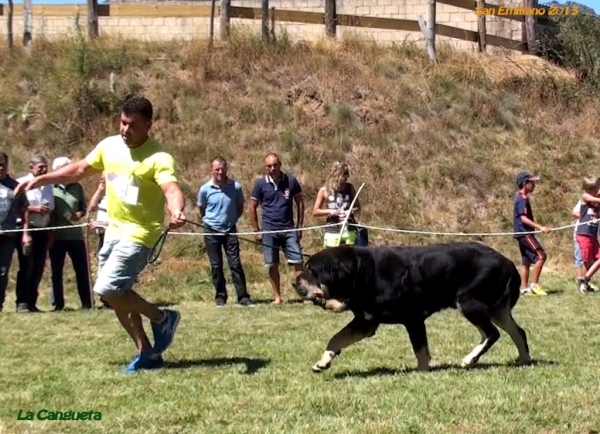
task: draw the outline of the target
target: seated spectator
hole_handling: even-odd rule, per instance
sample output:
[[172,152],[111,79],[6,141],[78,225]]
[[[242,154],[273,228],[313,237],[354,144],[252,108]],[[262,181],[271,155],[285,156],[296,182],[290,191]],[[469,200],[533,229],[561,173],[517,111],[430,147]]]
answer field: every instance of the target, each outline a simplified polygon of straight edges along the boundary
[[[63,280],[63,271],[66,255],[70,257],[75,273],[78,291],[83,309],[90,309],[92,304],[88,254],[82,227],[74,227],[54,231],[50,255],[52,275],[52,287],[51,302],[55,311],[63,311],[65,306]],[[54,185],[55,208],[52,214],[55,227],[79,225],[86,214],[86,203],[83,186],[77,181],[66,185],[58,184]],[[54,160],[52,170],[57,170],[69,164],[71,160],[65,157],[61,157]]]

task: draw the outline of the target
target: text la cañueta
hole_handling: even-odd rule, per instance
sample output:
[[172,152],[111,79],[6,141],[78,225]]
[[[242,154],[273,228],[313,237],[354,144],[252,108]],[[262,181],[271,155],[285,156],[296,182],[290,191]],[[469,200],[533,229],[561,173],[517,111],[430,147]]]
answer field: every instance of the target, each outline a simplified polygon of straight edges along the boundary
[[20,408],[18,415],[17,420],[63,420],[61,421],[70,420],[101,420],[102,416],[101,412],[97,412],[92,410],[84,412],[74,411],[51,411],[44,409],[40,410],[36,413],[29,411],[25,412]]

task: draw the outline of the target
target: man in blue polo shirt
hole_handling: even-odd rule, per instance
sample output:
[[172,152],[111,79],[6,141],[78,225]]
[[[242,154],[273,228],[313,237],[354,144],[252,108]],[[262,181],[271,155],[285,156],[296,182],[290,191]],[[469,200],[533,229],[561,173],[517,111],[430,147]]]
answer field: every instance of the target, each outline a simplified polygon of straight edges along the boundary
[[227,235],[205,235],[205,245],[210,261],[213,282],[216,292],[215,298],[217,307],[224,307],[227,301],[226,283],[223,268],[222,250],[225,251],[238,299],[240,305],[249,307],[254,305],[247,291],[245,274],[241,262],[238,236],[230,234],[237,232],[236,223],[243,212],[244,204],[244,198],[241,185],[227,177],[227,161],[221,157],[215,157],[211,163],[212,178],[199,189],[197,205],[208,233],[223,233]]
[[274,294],[273,304],[282,304],[280,284],[279,263],[279,250],[283,248],[288,263],[294,267],[296,276],[303,271],[303,258],[300,243],[302,231],[288,231],[294,228],[294,201],[296,205],[296,214],[297,228],[302,228],[304,220],[304,204],[302,190],[296,178],[281,171],[281,162],[277,154],[269,153],[265,158],[266,174],[255,182],[251,195],[251,200],[249,206],[249,215],[254,231],[260,231],[257,216],[257,210],[259,203],[262,208],[262,231],[270,231],[289,230],[286,232],[257,235],[256,240],[263,243],[263,252],[265,264],[269,270],[270,281]]

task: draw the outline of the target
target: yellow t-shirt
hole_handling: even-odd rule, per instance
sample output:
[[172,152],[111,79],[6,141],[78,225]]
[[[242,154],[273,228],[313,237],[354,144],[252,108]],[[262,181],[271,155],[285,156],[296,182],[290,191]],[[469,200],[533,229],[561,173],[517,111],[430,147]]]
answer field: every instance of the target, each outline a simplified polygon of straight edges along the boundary
[[106,196],[109,222],[106,232],[106,239],[125,239],[142,244],[150,249],[156,243],[163,229],[166,201],[160,185],[170,182],[177,182],[177,177],[174,159],[171,155],[163,151],[156,140],[149,138],[141,147],[134,149],[129,149],[119,134],[102,140],[86,158],[87,163],[94,168],[105,172],[106,186]]

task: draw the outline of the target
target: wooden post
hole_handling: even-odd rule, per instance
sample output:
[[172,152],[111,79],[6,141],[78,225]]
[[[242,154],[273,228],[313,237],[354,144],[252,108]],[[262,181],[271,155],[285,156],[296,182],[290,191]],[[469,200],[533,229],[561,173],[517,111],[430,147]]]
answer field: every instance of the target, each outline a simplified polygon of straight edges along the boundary
[[[536,38],[536,28],[535,24],[536,20],[532,14],[525,14],[522,26],[522,42],[526,44],[527,50],[530,54],[535,52]],[[536,8],[536,0],[523,0],[523,6],[526,8]]]
[[23,37],[23,47],[27,47],[31,44],[32,38],[32,28],[31,5],[31,0],[23,0],[23,15],[24,23],[23,21],[24,26]]
[[262,39],[264,40],[268,40],[269,38],[269,0],[262,0],[262,4],[261,25],[261,29]]
[[428,25],[429,35],[431,39],[431,44],[435,59],[435,51],[436,29],[435,31],[436,23],[436,0],[428,0]]
[[214,24],[216,0],[211,0],[210,20],[209,25],[209,49],[213,47],[214,33]]
[[98,25],[99,21],[98,16],[98,0],[87,0],[87,13],[88,21],[87,25],[88,31],[88,35],[90,39],[97,38],[99,34],[99,30]]
[[7,34],[8,46],[9,50],[13,50],[13,12],[14,14],[13,5],[13,0],[8,0],[7,26]]
[[325,0],[325,11],[324,16],[326,29],[326,33],[328,37],[336,37],[337,24],[336,0]]
[[[479,52],[486,52],[486,38],[487,34],[486,25],[486,18],[485,14],[480,14],[478,17],[478,46]],[[477,0],[477,8],[484,8],[485,4],[484,0]]]
[[230,21],[231,9],[230,11],[231,4],[231,0],[221,0],[221,4],[220,27],[220,36],[222,40],[228,39],[230,35]]
[[271,40],[274,41],[275,41],[275,7],[271,7]]
[[418,17],[418,21],[420,29],[424,36],[426,41],[426,45],[430,59],[435,62],[436,61],[435,48],[435,41],[436,9],[436,0],[428,0],[429,4],[428,13],[428,18],[427,23],[421,14]]

